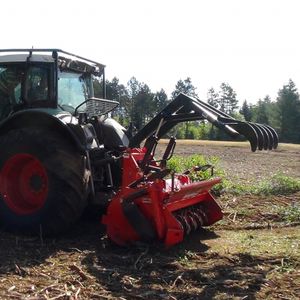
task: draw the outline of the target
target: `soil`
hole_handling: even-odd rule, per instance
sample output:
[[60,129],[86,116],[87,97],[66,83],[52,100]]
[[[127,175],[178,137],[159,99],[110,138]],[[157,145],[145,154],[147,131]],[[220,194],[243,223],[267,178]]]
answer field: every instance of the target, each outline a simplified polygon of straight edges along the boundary
[[[226,194],[217,199],[224,211],[224,219],[213,226],[193,233],[186,237],[183,243],[167,250],[161,245],[146,245],[142,244],[129,248],[121,248],[110,243],[106,237],[104,229],[99,223],[82,221],[68,233],[55,239],[43,239],[43,237],[26,237],[0,231],[0,299],[121,299],[278,299],[300,299],[300,221],[287,219],[284,211],[300,205],[300,191],[294,194],[263,197],[250,195],[236,196]],[[177,145],[177,154],[186,155],[198,153],[221,157],[220,165],[231,179],[243,182],[255,182],[279,172],[295,178],[300,178],[300,147],[279,147],[277,151],[252,153],[245,147],[188,143],[184,142]],[[159,145],[158,152],[162,152],[165,145]]]

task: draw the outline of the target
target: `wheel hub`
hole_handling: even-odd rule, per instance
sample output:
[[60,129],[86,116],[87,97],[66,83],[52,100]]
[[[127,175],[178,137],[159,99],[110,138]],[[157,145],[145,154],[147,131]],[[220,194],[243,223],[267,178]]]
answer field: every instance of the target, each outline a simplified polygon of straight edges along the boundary
[[0,192],[7,206],[16,214],[25,215],[35,213],[44,206],[48,193],[48,178],[46,170],[42,163],[33,155],[25,153],[19,153],[9,158],[5,163],[0,174]]
[[31,187],[33,192],[40,192],[42,189],[43,185],[43,181],[42,177],[37,174],[34,174],[30,179],[30,187]]

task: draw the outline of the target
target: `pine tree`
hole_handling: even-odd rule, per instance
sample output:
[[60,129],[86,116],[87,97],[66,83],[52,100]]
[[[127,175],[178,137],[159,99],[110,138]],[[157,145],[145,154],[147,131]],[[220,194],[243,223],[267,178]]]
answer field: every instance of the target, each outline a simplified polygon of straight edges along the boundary
[[119,79],[115,77],[111,80],[112,81],[106,80],[106,93],[107,99],[109,99],[117,101],[119,100]]
[[219,94],[213,89],[215,88],[211,88],[208,90],[207,97],[207,103],[214,107],[218,109],[219,107]]
[[[196,87],[193,85],[190,77],[188,77],[184,80],[179,80],[176,85],[174,90],[171,95],[172,100],[173,100],[181,93],[183,93],[189,96],[194,97],[198,97],[197,93],[196,92]],[[189,130],[190,122],[185,122],[185,129],[184,138],[188,138],[189,136]]]
[[221,91],[220,90],[219,104],[220,110],[230,115],[233,114],[238,107],[238,101],[236,97],[236,93],[231,86],[227,83],[222,83],[220,87]]
[[154,96],[149,87],[149,86],[144,83],[140,83],[135,77],[132,77],[128,83],[127,88],[130,101],[130,121],[134,127],[139,130],[145,125],[153,115],[154,106],[154,102],[153,100]]
[[263,100],[259,99],[258,103],[256,107],[256,111],[255,122],[262,124],[269,124],[269,117],[267,107],[268,103]]
[[243,103],[242,107],[240,111],[240,113],[245,117],[243,118],[247,121],[251,121],[252,117],[252,112],[247,102],[247,101],[246,99]]
[[279,90],[277,100],[277,106],[279,114],[280,122],[280,129],[281,141],[286,142],[300,143],[300,103],[299,94],[295,85],[293,81],[290,79],[288,84],[283,86],[283,88]]
[[159,90],[161,91],[155,93],[154,100],[154,109],[155,107],[154,115],[162,110],[168,103],[168,98],[166,92],[165,93],[164,89]]
[[172,100],[176,98],[180,93],[183,93],[189,96],[196,97],[198,97],[196,90],[197,88],[193,85],[190,77],[188,77],[184,80],[179,80],[176,85],[174,90],[171,95]]

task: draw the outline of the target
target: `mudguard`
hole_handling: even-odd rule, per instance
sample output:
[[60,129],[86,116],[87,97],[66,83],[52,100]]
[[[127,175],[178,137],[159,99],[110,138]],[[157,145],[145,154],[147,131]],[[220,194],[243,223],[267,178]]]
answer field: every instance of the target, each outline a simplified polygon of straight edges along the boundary
[[27,127],[43,127],[52,131],[56,131],[59,135],[60,134],[65,138],[70,140],[70,141],[79,151],[84,153],[86,150],[84,143],[81,139],[79,134],[76,134],[74,128],[78,124],[78,120],[70,115],[69,113],[64,112],[54,109],[41,110],[35,109],[30,110],[26,110],[20,111],[14,114],[8,118],[3,121],[0,125],[0,135],[4,134],[10,130]]

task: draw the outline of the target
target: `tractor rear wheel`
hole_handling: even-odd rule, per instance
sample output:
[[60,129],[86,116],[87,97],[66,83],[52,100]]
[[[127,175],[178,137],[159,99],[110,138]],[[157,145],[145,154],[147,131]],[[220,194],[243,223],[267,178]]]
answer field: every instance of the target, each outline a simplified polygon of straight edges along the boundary
[[56,234],[66,230],[80,217],[87,204],[88,180],[84,157],[76,151],[69,141],[48,130],[31,128],[13,130],[0,137],[0,222],[7,231],[20,231],[31,234],[41,233],[48,235]]

